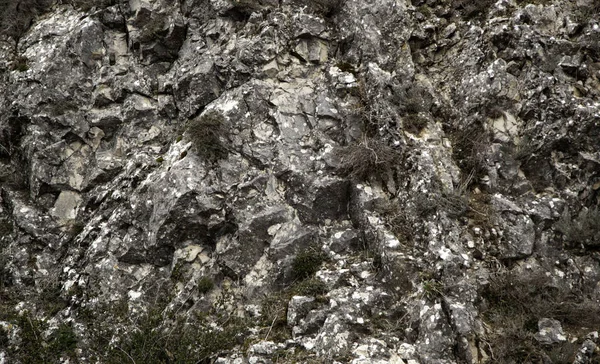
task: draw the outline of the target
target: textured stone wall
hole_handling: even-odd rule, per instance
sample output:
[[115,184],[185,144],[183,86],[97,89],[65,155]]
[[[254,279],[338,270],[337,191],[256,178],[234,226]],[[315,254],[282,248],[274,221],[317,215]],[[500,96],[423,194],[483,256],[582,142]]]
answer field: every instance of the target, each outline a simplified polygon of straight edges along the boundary
[[121,0],[93,2],[59,1],[28,16],[32,19],[19,36],[4,31],[0,45],[0,363],[106,362],[221,363],[592,363],[598,360],[600,248],[600,28],[597,1],[335,0]]

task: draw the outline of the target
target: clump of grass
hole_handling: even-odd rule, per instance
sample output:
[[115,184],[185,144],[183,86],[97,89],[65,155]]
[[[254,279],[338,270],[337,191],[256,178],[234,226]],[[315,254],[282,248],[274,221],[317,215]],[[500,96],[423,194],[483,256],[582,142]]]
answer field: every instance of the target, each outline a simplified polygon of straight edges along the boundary
[[204,276],[199,279],[198,284],[197,283],[199,293],[204,294],[205,294],[211,291],[214,287],[214,282],[211,278]]
[[552,318],[561,322],[564,329],[579,331],[585,326],[592,328],[600,324],[600,308],[595,303],[563,286],[558,286],[553,283],[552,279],[541,272],[528,272],[524,274],[520,274],[513,272],[504,272],[491,276],[489,285],[484,289],[481,295],[485,303],[481,312],[483,318],[491,329],[491,334],[488,340],[492,349],[490,353],[495,362],[502,363],[509,363],[536,362],[550,354],[561,355],[571,351],[568,347],[571,343],[557,344],[552,348],[544,347],[533,338],[538,329],[537,323],[542,318]]
[[229,313],[217,312],[215,320],[208,320],[212,315],[205,313],[176,318],[174,312],[168,309],[169,299],[164,297],[166,291],[160,287],[157,300],[147,305],[144,313],[135,316],[128,308],[127,299],[122,299],[115,305],[108,305],[81,312],[79,316],[80,320],[84,319],[90,336],[92,358],[95,362],[110,363],[136,362],[141,363],[178,363],[187,364],[212,362],[215,356],[232,349],[243,342],[244,337],[248,334],[249,323],[246,319],[235,316]]
[[18,346],[8,346],[8,353],[11,358],[23,363],[40,364],[58,362],[61,357],[68,358],[74,358],[78,340],[71,326],[67,324],[63,323],[47,337],[43,334],[48,328],[47,322],[26,311],[19,315],[15,314],[9,319],[20,328],[18,333],[20,341]]
[[445,211],[446,211],[448,215],[455,218],[460,217],[466,214],[469,210],[469,198],[467,194],[466,190],[458,188],[447,192],[443,192],[441,197],[439,201],[439,207]]
[[600,247],[600,210],[596,208],[592,209],[586,209],[588,208],[582,210],[576,218],[572,217],[571,213],[567,210],[556,224],[556,230],[562,234],[565,241],[573,245],[580,244],[588,248]]
[[228,317],[226,322],[218,329],[212,327],[203,322],[187,323],[181,320],[177,320],[171,325],[165,324],[166,319],[160,310],[153,309],[138,319],[135,327],[127,335],[121,335],[118,346],[110,350],[105,359],[109,362],[126,362],[130,361],[160,363],[167,362],[188,363],[209,362],[212,357],[236,346],[245,334],[248,323],[235,317]]
[[284,291],[270,295],[263,300],[261,307],[261,313],[262,317],[261,324],[264,328],[265,336],[265,340],[269,339],[278,342],[282,342],[292,337],[291,329],[287,325],[287,312],[288,304],[292,296],[288,291]]
[[435,299],[443,296],[444,286],[440,281],[433,279],[429,279],[422,282],[423,296],[430,300],[435,300]]
[[370,177],[374,177],[382,179],[394,170],[397,165],[401,162],[401,151],[388,145],[384,141],[374,138],[370,139],[365,139],[359,143],[345,147],[340,148],[337,152],[341,160],[341,164],[340,169],[343,174],[358,180],[366,180]]
[[227,157],[228,149],[225,143],[227,135],[227,129],[224,116],[220,113],[216,111],[210,111],[203,115],[189,122],[187,129],[187,135],[198,155],[208,160],[213,161]]
[[292,287],[291,291],[294,295],[309,296],[317,297],[323,295],[327,293],[327,287],[324,282],[317,278],[309,278],[298,283]]
[[325,259],[324,255],[321,251],[316,248],[309,248],[299,253],[293,260],[291,272],[292,274],[292,278],[296,280],[302,280],[310,277],[314,275],[319,269],[321,265]]

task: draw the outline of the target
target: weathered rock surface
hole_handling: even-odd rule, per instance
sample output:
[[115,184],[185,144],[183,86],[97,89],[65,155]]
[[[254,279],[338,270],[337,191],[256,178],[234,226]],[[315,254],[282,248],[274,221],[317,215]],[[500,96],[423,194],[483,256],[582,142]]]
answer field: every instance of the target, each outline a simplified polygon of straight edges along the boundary
[[[19,37],[0,31],[0,363],[106,362],[337,363],[591,363],[598,360],[600,313],[600,153],[597,146],[600,135],[600,23],[592,15],[597,1],[285,0],[75,1],[57,1],[42,10]],[[211,157],[202,150],[219,150]]]

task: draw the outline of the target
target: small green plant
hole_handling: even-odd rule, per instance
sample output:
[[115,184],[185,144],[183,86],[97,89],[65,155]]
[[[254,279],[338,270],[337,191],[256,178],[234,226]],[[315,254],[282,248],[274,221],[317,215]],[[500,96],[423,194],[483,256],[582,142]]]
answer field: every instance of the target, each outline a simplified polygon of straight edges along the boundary
[[164,162],[164,159],[161,155],[161,157],[156,158],[156,162],[160,164]]
[[185,265],[183,261],[178,261],[173,268],[171,272],[171,279],[175,281],[182,281],[184,277],[185,271],[186,273]]
[[317,278],[309,278],[298,283],[293,286],[291,290],[294,295],[309,296],[317,297],[323,295],[327,293],[327,287],[324,282]]
[[433,300],[443,296],[444,287],[442,283],[434,279],[430,279],[422,282],[423,296],[429,300]]
[[227,128],[225,124],[225,119],[223,115],[217,111],[210,111],[203,115],[189,122],[187,129],[187,135],[198,155],[212,161],[218,160],[226,157],[228,153],[228,149],[224,142],[227,136]]
[[76,335],[71,326],[67,324],[62,323],[58,328],[52,335],[50,344],[48,348],[50,352],[62,353],[66,354],[71,357],[75,355],[75,350],[77,346],[78,340]]
[[69,228],[69,232],[72,236],[76,236],[83,232],[83,231],[85,228],[85,223],[81,221],[76,221],[72,223]]
[[421,13],[422,15],[426,17],[430,17],[432,14],[431,8],[428,5],[424,4],[417,8],[417,11]]
[[319,269],[325,258],[322,252],[316,248],[309,248],[296,255],[296,256],[292,262],[292,270],[291,270],[293,279],[298,280],[302,280],[313,276]]
[[204,276],[198,280],[198,290],[201,294],[205,294],[211,291],[214,287],[214,282],[211,278]]

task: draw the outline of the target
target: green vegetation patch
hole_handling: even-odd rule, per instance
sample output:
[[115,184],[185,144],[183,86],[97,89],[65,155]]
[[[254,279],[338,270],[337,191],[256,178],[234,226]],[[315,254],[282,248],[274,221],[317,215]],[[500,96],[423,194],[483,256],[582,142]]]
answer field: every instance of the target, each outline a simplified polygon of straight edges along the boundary
[[323,252],[316,248],[309,248],[301,252],[296,255],[292,262],[292,278],[296,280],[302,280],[311,277],[319,270],[321,265],[325,259]]
[[[42,364],[58,362],[60,358],[74,358],[78,342],[77,336],[70,325],[63,323],[49,335],[45,337],[45,332],[48,328],[48,323],[44,320],[36,317],[29,312],[26,311],[19,315],[15,313],[9,318],[9,322],[19,328],[18,335],[20,342],[18,346],[6,346],[9,357],[23,363],[34,364]],[[4,335],[0,334],[0,341],[2,341],[2,337],[6,337],[6,343],[9,344],[5,332]]]
[[189,122],[187,129],[187,135],[193,146],[196,152],[199,156],[211,161],[225,158],[228,154],[228,148],[226,143],[228,132],[224,116],[220,113],[216,111],[210,111],[202,116],[194,119]]

